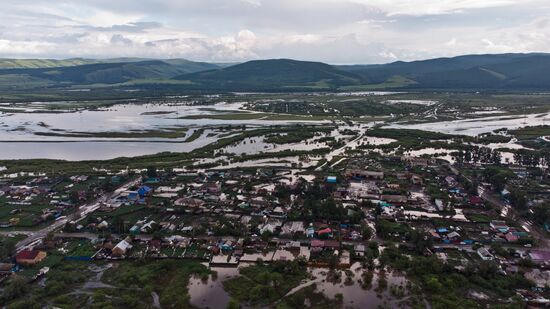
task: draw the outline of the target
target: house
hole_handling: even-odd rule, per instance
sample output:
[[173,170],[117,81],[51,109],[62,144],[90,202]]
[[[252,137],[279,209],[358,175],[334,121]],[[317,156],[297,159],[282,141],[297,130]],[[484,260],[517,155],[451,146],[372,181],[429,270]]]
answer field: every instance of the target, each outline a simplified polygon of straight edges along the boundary
[[470,196],[469,199],[469,203],[474,206],[481,206],[483,205],[483,201],[481,197],[477,196]]
[[422,185],[423,183],[423,181],[421,177],[417,175],[411,175],[411,176],[410,180],[412,184],[417,185]]
[[320,238],[329,238],[333,237],[332,231],[333,230],[329,228],[325,228],[318,231],[318,234]]
[[197,208],[202,206],[206,203],[203,200],[194,198],[186,197],[182,197],[184,198],[177,199],[174,203],[174,205],[184,207]]
[[150,221],[144,224],[143,225],[140,230],[145,233],[149,233],[153,231],[157,225],[157,223],[153,220]]
[[141,228],[141,226],[137,225],[135,225],[131,227],[129,231],[131,235],[136,235],[140,234]]
[[362,235],[357,231],[351,231],[350,234],[350,239],[355,241],[358,240],[362,239]]
[[538,264],[546,264],[550,263],[550,251],[536,250],[532,250],[529,254],[530,259],[535,263]]
[[324,242],[324,248],[328,249],[337,250],[340,248],[340,243],[338,241],[334,240],[327,240],[325,241]]
[[361,256],[361,257],[365,255],[366,249],[364,244],[356,244],[354,247],[354,251],[356,256]]
[[129,239],[128,238],[119,242],[112,250],[112,255],[116,257],[121,257],[127,254],[128,251],[132,248],[132,244],[131,244]]
[[446,176],[445,179],[445,181],[448,187],[454,188],[455,187],[459,184],[458,183],[454,177],[452,176]]
[[405,204],[407,201],[407,197],[402,195],[382,195],[380,199],[392,204],[399,205]]
[[490,226],[492,229],[502,233],[507,233],[509,229],[505,221],[499,220],[493,220],[490,222]]
[[149,187],[147,186],[143,186],[139,188],[138,191],[137,191],[140,197],[144,197],[149,195],[152,191],[153,190]]
[[505,238],[507,242],[517,242],[519,240],[519,236],[518,236],[515,234],[511,232],[509,232],[505,234],[504,237]]
[[283,210],[282,207],[278,206],[276,207],[275,207],[273,211],[270,213],[270,217],[285,219],[287,215],[286,211]]
[[322,249],[324,246],[324,241],[320,240],[317,240],[315,239],[311,241],[310,246],[313,250],[315,248]]
[[313,226],[309,226],[306,230],[306,237],[309,238],[313,238],[315,233],[314,227]]
[[99,229],[105,229],[109,227],[108,221],[107,223],[104,219],[103,221],[98,224],[97,227]]
[[282,222],[281,221],[270,219],[272,220],[270,220],[264,224],[260,224],[258,227],[261,234],[262,234],[265,232],[267,232],[274,233],[277,229],[278,228],[282,226]]
[[11,273],[15,266],[15,264],[7,263],[0,263],[0,275],[5,274],[11,274]]
[[339,266],[342,267],[350,267],[351,263],[351,259],[350,252],[346,250],[343,250],[340,256],[339,261]]
[[455,231],[448,233],[447,236],[448,239],[453,240],[459,239],[461,236],[460,234]]
[[281,231],[281,235],[292,235],[296,233],[301,234],[305,233],[304,223],[301,221],[290,221],[285,223],[282,227]]
[[212,194],[220,194],[221,192],[221,185],[217,183],[210,183],[203,185],[203,187],[201,189],[202,192]]
[[16,261],[18,264],[27,265],[34,265],[40,262],[46,258],[47,254],[46,252],[38,250],[23,250],[16,255]]
[[384,173],[382,172],[368,171],[357,169],[347,169],[344,174],[348,177],[359,179],[364,179],[383,180],[384,178]]
[[494,257],[486,248],[482,247],[477,250],[478,257],[479,256],[482,260],[486,261],[495,259],[494,258]]

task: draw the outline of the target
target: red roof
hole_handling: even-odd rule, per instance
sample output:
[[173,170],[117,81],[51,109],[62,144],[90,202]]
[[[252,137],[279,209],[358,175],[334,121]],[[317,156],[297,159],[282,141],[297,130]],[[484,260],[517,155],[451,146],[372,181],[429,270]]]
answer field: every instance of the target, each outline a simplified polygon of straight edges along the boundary
[[17,260],[30,260],[34,259],[38,255],[40,251],[38,250],[24,250],[17,254],[16,259]]
[[318,233],[319,234],[321,235],[322,234],[332,233],[332,230],[329,228],[324,228],[326,229],[319,230]]
[[507,233],[505,236],[506,240],[509,242],[515,242],[519,240],[519,237],[511,233]]
[[479,204],[483,203],[483,200],[478,196],[470,196],[469,200],[471,204]]
[[328,240],[324,242],[325,249],[326,248],[334,248],[332,249],[338,248],[340,247],[340,243],[338,241],[334,240]]

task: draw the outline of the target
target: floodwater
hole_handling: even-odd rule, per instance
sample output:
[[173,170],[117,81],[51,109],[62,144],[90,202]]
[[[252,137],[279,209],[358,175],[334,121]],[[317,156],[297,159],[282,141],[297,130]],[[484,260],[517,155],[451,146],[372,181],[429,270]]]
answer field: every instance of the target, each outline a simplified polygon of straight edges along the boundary
[[[405,156],[416,157],[420,157],[424,155],[428,155],[431,157],[435,157],[439,159],[445,160],[450,163],[454,164],[456,161],[455,157],[450,154],[458,150],[451,149],[447,149],[439,148],[440,149],[432,148],[424,148],[422,149],[406,151],[404,153]],[[514,164],[516,163],[513,152],[504,151],[498,150],[501,155],[501,164]],[[501,143],[495,144],[488,148],[495,149],[502,148],[517,149],[521,149],[519,144],[518,147],[510,146],[512,147],[507,147],[507,145],[514,145],[516,144]],[[487,147],[489,145],[479,145]]]
[[536,126],[550,124],[550,114],[546,113],[542,114],[534,114],[507,116],[495,116],[472,119],[468,119],[436,122],[413,124],[394,124],[387,126],[388,128],[405,129],[414,129],[451,134],[456,134],[474,136],[484,133],[488,133],[498,129],[506,128],[509,129],[515,129],[530,126]]
[[[353,275],[350,281],[346,283],[346,276],[342,270],[342,281],[338,283],[334,283],[326,281],[328,269],[324,268],[309,268],[308,271],[314,278],[289,291],[288,295],[298,291],[302,288],[315,283],[317,292],[321,292],[329,298],[334,299],[337,294],[343,294],[343,308],[376,308],[380,306],[395,308],[407,306],[401,302],[406,298],[399,299],[392,295],[390,291],[392,286],[395,288],[399,287],[404,290],[407,282],[405,277],[397,273],[376,271],[373,274],[372,284],[370,289],[364,289],[359,281],[361,280],[364,270],[359,263],[354,263],[349,269]],[[226,308],[231,296],[223,289],[223,281],[240,274],[237,267],[212,267],[211,270],[216,271],[218,276],[210,275],[206,281],[201,280],[201,278],[191,278],[189,284],[188,289],[191,300],[191,304],[199,308]],[[388,284],[386,289],[377,290],[378,282],[381,277],[385,278]],[[239,267],[244,267],[250,264],[242,263]]]
[[89,142],[91,141],[78,142],[0,142],[0,159],[59,159],[72,161],[91,160],[104,160],[121,157],[130,157],[154,154],[162,152],[187,152],[192,150],[200,144],[208,144],[208,139],[199,139],[196,143],[128,142]]
[[224,281],[239,274],[238,268],[234,267],[212,267],[211,270],[216,272],[216,275],[209,275],[207,281],[200,280],[202,278],[193,277],[189,280],[188,291],[191,298],[190,303],[194,306],[200,308],[226,308],[230,300],[230,295],[223,289],[223,281]]
[[[220,103],[204,106],[190,105],[184,102],[168,104],[120,104],[95,110],[83,110],[71,112],[46,112],[40,103],[28,103],[27,107],[15,108],[25,112],[0,112],[0,159],[33,159],[38,158],[72,160],[104,160],[119,157],[129,157],[166,152],[188,152],[216,141],[225,132],[219,131],[215,132],[213,128],[221,126],[249,126],[282,125],[305,121],[269,121],[257,119],[246,120],[182,119],[182,117],[202,115],[209,115],[240,111],[244,103]],[[139,137],[125,138],[62,136],[46,136],[42,134],[62,134],[114,132],[133,132],[175,129],[182,129],[182,138]],[[198,128],[206,128],[204,134],[193,142],[183,143]],[[42,111],[39,113],[32,113],[28,111]],[[263,150],[255,148],[256,153]]]
[[[388,272],[374,271],[371,289],[364,289],[359,281],[362,277],[364,270],[359,263],[354,263],[350,269],[353,274],[352,280],[352,284],[346,285],[345,281],[346,275],[342,273],[342,283],[334,283],[325,281],[327,269],[312,269],[309,271],[321,281],[316,280],[317,291],[323,292],[329,298],[334,299],[337,293],[343,295],[343,308],[378,308],[379,306],[391,308],[406,307],[399,299],[390,294],[390,286],[401,287],[404,289],[407,281],[405,277],[396,273]],[[378,282],[381,277],[386,278],[389,288],[377,290]]]

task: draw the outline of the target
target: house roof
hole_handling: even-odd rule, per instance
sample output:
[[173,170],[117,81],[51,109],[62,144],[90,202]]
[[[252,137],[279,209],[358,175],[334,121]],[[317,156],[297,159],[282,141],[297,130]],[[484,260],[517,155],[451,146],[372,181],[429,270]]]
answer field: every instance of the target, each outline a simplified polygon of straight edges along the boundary
[[534,261],[550,261],[550,251],[534,250],[532,250],[529,254],[530,258]]
[[505,235],[505,239],[509,242],[514,242],[519,240],[519,237],[518,236],[513,234],[514,233],[508,233]]
[[320,240],[312,240],[311,243],[311,247],[323,247],[325,242]]
[[38,255],[40,251],[38,250],[24,250],[17,254],[16,259],[29,260],[35,259],[37,255]]

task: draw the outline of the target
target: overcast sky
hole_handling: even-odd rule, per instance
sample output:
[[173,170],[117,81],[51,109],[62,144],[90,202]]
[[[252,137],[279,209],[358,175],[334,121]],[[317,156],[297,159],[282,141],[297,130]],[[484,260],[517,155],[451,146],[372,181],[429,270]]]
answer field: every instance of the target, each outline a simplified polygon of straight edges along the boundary
[[121,57],[179,58],[204,61],[229,62],[270,58],[286,58],[321,61],[336,64],[367,63],[384,63],[399,60],[412,60],[472,53],[550,52],[550,0],[71,0],[3,0],[0,15],[0,57],[31,58],[59,58],[82,57],[98,58]]

